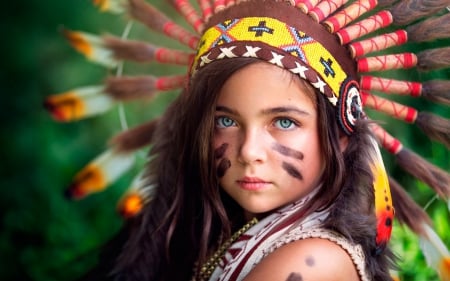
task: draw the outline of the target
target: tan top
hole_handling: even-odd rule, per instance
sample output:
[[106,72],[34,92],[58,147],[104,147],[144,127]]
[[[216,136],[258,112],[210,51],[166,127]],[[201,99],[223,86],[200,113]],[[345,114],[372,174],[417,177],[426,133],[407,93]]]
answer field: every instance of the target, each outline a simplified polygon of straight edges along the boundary
[[370,281],[366,270],[365,261],[365,256],[361,245],[352,243],[338,233],[328,230],[319,228],[304,230],[296,228],[278,238],[266,251],[263,258],[282,246],[292,242],[297,241],[302,239],[313,238],[319,238],[326,239],[337,244],[348,253],[352,260],[356,268],[361,281]]

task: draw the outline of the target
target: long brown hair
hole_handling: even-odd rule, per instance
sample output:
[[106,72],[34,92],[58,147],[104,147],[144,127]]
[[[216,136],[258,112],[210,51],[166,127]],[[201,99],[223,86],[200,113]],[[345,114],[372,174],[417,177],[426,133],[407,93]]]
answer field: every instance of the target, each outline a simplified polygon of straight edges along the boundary
[[[168,109],[159,123],[154,139],[154,145],[150,153],[156,157],[149,163],[147,171],[150,184],[157,184],[157,192],[152,202],[145,207],[141,215],[129,222],[129,237],[119,258],[113,273],[117,280],[190,280],[196,262],[201,264],[219,241],[227,238],[235,227],[243,223],[243,211],[238,205],[219,189],[212,144],[215,107],[219,92],[226,80],[239,69],[258,61],[250,58],[238,58],[216,61],[198,71],[187,88]],[[335,110],[320,93],[317,98],[317,106],[319,114],[319,129],[321,146],[326,165],[321,188],[309,207],[310,211],[332,206],[330,218],[325,222],[325,227],[338,231],[348,238],[363,245],[369,255],[375,248],[375,225],[373,210],[373,190],[371,190],[371,175],[369,167],[369,158],[365,153],[357,154],[368,145],[369,134],[366,123],[362,122],[353,136],[349,138],[349,145],[344,153],[340,153],[339,142],[340,131],[337,126]],[[369,259],[372,274],[376,280],[384,280],[388,273],[384,263],[380,268]],[[364,217],[357,216],[346,218],[348,214],[342,210],[342,202],[355,202],[352,209],[360,209],[357,213]],[[357,223],[362,230],[356,234],[352,232]],[[348,194],[353,188],[357,190],[354,194]]]

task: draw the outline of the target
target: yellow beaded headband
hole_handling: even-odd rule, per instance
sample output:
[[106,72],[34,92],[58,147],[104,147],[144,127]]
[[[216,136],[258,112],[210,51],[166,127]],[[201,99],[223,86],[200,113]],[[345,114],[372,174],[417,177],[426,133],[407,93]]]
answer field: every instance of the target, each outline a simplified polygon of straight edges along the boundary
[[[246,17],[222,21],[218,24],[206,30],[200,40],[199,47],[192,68],[194,72],[200,68],[216,60],[240,57],[251,57],[263,60],[288,70],[303,79],[309,81],[312,86],[327,97],[330,103],[341,108],[339,118],[342,129],[348,134],[352,133],[356,120],[363,116],[357,81],[349,77],[330,51],[308,34],[275,18],[269,17]],[[310,18],[299,12],[297,22],[303,19],[302,25],[310,25],[315,23]],[[272,7],[268,4],[267,11],[271,11]],[[277,9],[278,13],[283,12]],[[346,98],[350,99],[342,101]]]

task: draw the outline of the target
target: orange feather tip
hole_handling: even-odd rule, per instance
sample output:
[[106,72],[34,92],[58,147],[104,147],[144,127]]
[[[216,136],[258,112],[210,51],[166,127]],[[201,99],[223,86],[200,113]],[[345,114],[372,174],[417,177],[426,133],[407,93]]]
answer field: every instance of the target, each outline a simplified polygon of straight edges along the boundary
[[129,218],[134,216],[138,214],[142,209],[146,203],[150,201],[154,194],[154,185],[147,185],[146,178],[143,171],[135,177],[128,190],[122,197],[119,201],[117,208],[118,212],[121,216],[125,218]]
[[109,12],[115,14],[120,14],[125,12],[125,1],[123,0],[93,0],[93,4],[99,8],[101,12]]
[[144,205],[144,199],[139,194],[135,193],[129,193],[131,194],[127,194],[119,201],[118,208],[117,208],[120,215],[125,218],[129,218],[134,216],[138,214],[142,209]]
[[44,102],[44,107],[56,121],[63,122],[69,122],[96,115],[103,113],[110,109],[115,103],[111,97],[103,93],[103,86],[86,86],[88,87],[83,87],[59,94],[48,96]]
[[67,29],[63,29],[63,34],[67,39],[72,47],[76,50],[82,54],[88,59],[109,68],[113,68],[118,65],[118,61],[114,57],[113,51],[109,49],[102,38],[98,36],[84,32],[76,31],[72,31]]
[[127,154],[119,154],[112,150],[108,150],[96,158],[78,173],[69,187],[66,191],[66,196],[72,199],[80,199],[94,193],[102,191],[109,185],[115,181],[124,173],[129,170],[134,162],[134,158],[133,155]]

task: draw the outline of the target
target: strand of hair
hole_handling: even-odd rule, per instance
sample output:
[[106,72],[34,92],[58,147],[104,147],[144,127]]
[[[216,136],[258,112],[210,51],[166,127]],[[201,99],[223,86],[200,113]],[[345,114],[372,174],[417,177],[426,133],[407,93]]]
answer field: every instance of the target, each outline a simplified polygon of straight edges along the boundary
[[432,0],[434,1],[426,0],[407,0],[405,1],[401,1],[394,6],[390,10],[394,18],[394,23],[397,25],[406,25],[414,21],[427,16],[434,14],[447,7],[449,4],[448,0]]
[[431,224],[431,220],[428,215],[410,196],[405,190],[396,180],[389,176],[389,183],[395,211],[395,216],[401,224],[407,225],[412,231],[419,235],[425,235],[423,227],[423,223]]
[[419,42],[426,42],[444,38],[450,38],[450,12],[442,16],[428,19],[411,26],[407,27],[406,29],[408,33],[408,37],[410,41]]

